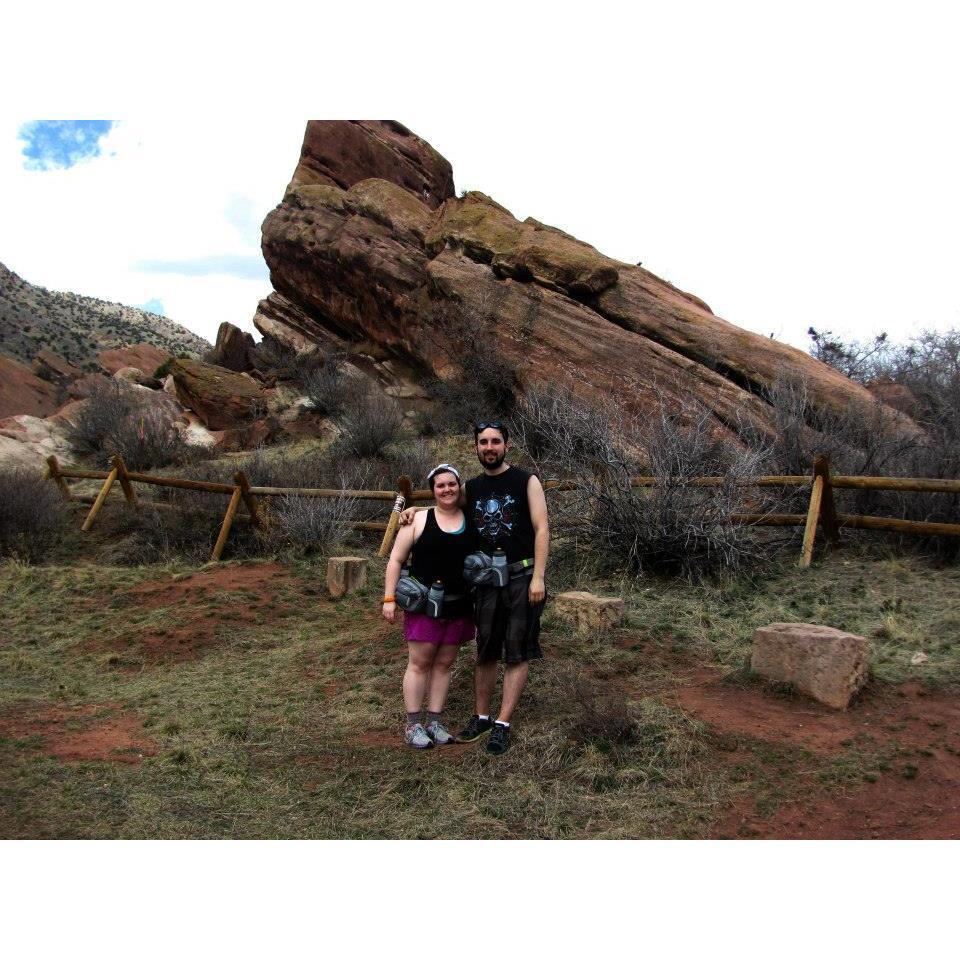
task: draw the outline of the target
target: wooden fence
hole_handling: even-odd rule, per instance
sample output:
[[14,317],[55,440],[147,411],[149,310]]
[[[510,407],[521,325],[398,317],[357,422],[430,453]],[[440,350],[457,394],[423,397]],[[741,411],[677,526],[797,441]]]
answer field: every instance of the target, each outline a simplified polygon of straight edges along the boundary
[[[104,481],[81,528],[88,532],[117,480],[130,507],[140,509],[133,484],[141,483],[230,496],[210,560],[220,561],[241,502],[255,527],[264,525],[258,499],[286,496],[314,498],[344,497],[393,503],[387,521],[351,521],[352,528],[384,532],[378,556],[385,557],[390,551],[404,506],[434,500],[430,490],[414,490],[409,476],[399,477],[397,491],[253,486],[241,470],[234,475],[233,484],[159,476],[127,470],[120,456],[113,457],[111,471],[93,471],[62,467],[54,456],[48,458],[48,477],[56,483],[66,499],[74,498],[66,479],[94,479]],[[805,527],[799,566],[810,567],[818,526],[831,543],[838,542],[841,528],[856,528],[919,535],[960,536],[960,524],[927,522],[837,513],[833,489],[862,489],[882,491],[960,493],[960,480],[831,475],[827,456],[815,458],[812,476],[762,476],[736,481],[744,487],[811,487],[809,503],[805,514],[734,514],[730,519],[736,523],[758,526],[801,526]],[[720,486],[731,481],[721,477],[696,477],[682,482],[690,486]],[[560,491],[577,489],[575,481],[545,480],[544,489]],[[655,486],[656,477],[633,477],[631,485],[638,488]]]

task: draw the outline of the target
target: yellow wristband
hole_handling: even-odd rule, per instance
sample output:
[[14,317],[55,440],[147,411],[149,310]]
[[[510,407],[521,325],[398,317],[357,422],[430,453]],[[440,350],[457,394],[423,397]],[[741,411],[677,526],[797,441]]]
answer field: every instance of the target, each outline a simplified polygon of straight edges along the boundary
[[385,596],[383,601],[384,603],[395,602],[395,596]]

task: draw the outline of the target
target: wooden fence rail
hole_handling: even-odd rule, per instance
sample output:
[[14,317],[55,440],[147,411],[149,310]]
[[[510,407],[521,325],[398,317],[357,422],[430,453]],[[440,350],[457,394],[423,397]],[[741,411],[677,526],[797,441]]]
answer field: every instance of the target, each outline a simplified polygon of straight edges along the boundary
[[[399,477],[397,490],[343,490],[332,488],[294,488],[251,485],[242,470],[235,474],[233,484],[154,475],[127,470],[121,457],[114,457],[111,471],[90,471],[61,466],[54,455],[48,458],[48,477],[55,482],[66,500],[74,498],[66,479],[91,479],[104,481],[81,527],[87,532],[93,525],[117,479],[130,508],[140,509],[133,486],[134,482],[230,496],[211,559],[220,560],[241,503],[245,507],[252,523],[260,528],[264,523],[257,498],[285,497],[326,498],[346,497],[360,500],[393,502],[388,521],[350,521],[354,529],[385,532],[377,555],[388,555],[399,525],[399,516],[405,506],[434,500],[431,490],[414,490],[408,476]],[[960,480],[831,475],[827,456],[815,458],[812,476],[762,476],[731,481],[722,477],[695,477],[672,481],[680,485],[708,487],[731,483],[747,487],[811,487],[811,494],[806,514],[734,514],[729,519],[734,523],[761,526],[804,526],[804,534],[799,565],[806,568],[811,565],[817,531],[820,526],[831,543],[838,542],[840,528],[865,529],[919,535],[960,536],[960,524],[913,521],[892,518],[841,514],[836,511],[833,489],[858,489],[913,492],[960,493]],[[544,489],[559,492],[576,490],[580,485],[575,481],[545,480]],[[631,478],[631,487],[654,487],[661,479],[644,476]]]

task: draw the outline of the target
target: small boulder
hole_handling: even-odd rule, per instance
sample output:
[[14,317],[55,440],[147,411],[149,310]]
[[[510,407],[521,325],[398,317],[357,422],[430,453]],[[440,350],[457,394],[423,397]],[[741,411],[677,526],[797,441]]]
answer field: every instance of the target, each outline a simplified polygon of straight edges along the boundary
[[148,376],[138,367],[129,366],[118,369],[113,375],[113,379],[120,380],[143,386],[159,385],[159,382]]
[[327,586],[331,597],[337,599],[355,592],[367,584],[368,559],[359,557],[332,557],[328,560],[327,573]]
[[609,630],[622,623],[625,607],[623,599],[614,597],[601,597],[585,591],[569,591],[557,595],[553,602],[553,611],[558,618],[573,626],[576,633],[582,636]]
[[769,680],[790,683],[799,691],[828,706],[844,710],[866,681],[868,674],[869,641],[863,637],[826,626],[806,623],[774,623],[754,631],[751,667],[754,672]]

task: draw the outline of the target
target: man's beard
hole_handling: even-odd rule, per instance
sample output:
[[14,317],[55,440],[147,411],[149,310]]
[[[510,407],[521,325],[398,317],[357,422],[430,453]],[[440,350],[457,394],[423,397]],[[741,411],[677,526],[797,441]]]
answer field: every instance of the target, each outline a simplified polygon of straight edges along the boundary
[[486,453],[478,453],[478,458],[482,467],[487,470],[494,470],[499,468],[503,463],[505,459],[506,451],[500,454],[490,463],[486,458]]

